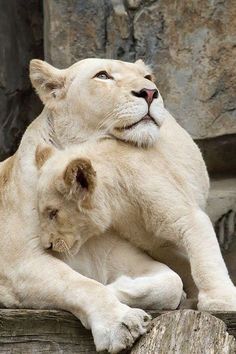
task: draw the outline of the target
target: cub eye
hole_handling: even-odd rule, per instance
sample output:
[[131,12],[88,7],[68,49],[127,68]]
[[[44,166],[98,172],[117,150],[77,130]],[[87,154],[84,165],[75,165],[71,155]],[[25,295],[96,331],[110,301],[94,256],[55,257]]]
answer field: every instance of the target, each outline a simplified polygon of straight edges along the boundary
[[49,219],[52,220],[56,217],[58,213],[58,209],[52,209],[54,210],[50,210],[48,214]]
[[98,78],[103,80],[107,80],[109,79],[113,80],[113,77],[110,75],[105,71],[101,71],[97,73],[94,77],[94,78]]
[[150,75],[146,75],[144,78],[148,80],[152,81],[152,76]]

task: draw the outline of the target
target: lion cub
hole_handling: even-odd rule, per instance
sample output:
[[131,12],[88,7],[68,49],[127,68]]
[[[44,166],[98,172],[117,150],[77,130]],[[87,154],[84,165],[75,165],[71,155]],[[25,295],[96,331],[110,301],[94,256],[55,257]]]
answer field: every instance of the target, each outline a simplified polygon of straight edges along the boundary
[[[119,237],[115,231],[108,227],[107,220],[111,219],[111,214],[107,213],[108,206],[102,196],[105,191],[101,189],[96,172],[88,158],[73,157],[74,152],[78,156],[76,150],[57,151],[46,148],[38,148],[36,154],[36,161],[40,171],[38,186],[38,205],[39,217],[42,231],[41,238],[43,247],[54,251],[67,262],[70,266],[83,275],[101,282],[112,290],[120,301],[130,306],[145,309],[176,309],[180,303],[183,293],[183,286],[180,277],[166,265],[156,261],[139,249],[127,241]],[[112,199],[112,189],[109,193]]]

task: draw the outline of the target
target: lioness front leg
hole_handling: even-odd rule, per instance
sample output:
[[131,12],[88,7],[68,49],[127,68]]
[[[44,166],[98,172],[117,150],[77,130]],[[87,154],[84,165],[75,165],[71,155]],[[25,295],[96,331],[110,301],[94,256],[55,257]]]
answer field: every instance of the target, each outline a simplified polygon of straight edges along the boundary
[[[143,309],[170,309],[175,310],[179,305],[184,295],[183,290],[183,284],[180,277],[166,265],[154,260],[147,254],[125,240],[117,238],[116,246],[110,251],[106,266],[108,270],[107,278],[114,280],[106,286],[111,290],[121,302],[132,307],[139,307]],[[115,236],[109,235],[102,238],[108,241],[104,243],[103,252],[109,244]],[[104,266],[102,274],[104,274]],[[95,249],[100,249],[99,246]]]
[[221,253],[213,227],[209,218],[202,210],[198,209],[193,211],[186,216],[182,217],[176,222],[178,237],[178,241],[182,243],[186,249],[190,261],[192,276],[199,290],[199,297],[198,308],[201,310],[219,310],[236,311],[236,289],[231,281]]
[[116,297],[106,287],[99,283],[83,276],[73,270],[67,265],[58,259],[46,254],[42,254],[23,260],[19,260],[12,281],[15,287],[14,290],[17,295],[18,302],[17,307],[46,308],[54,308],[63,309],[71,312],[80,319],[86,328],[91,328],[97,351],[107,350],[113,354],[132,345],[136,338],[145,333],[150,321],[150,316],[140,309],[132,309],[125,305],[120,303]]

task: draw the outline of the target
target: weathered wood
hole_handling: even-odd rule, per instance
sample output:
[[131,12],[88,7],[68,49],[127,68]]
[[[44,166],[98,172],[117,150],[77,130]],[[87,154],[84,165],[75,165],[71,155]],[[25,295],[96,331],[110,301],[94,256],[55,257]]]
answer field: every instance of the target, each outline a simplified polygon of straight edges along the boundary
[[[236,338],[236,312],[229,312],[213,311],[215,312],[210,312],[212,315],[222,320],[225,324],[228,332]],[[153,319],[154,319],[159,316],[170,312],[168,311],[163,311],[152,310],[148,311],[151,315]]]
[[226,326],[224,322],[208,313],[190,310],[181,310],[167,313],[160,316],[153,321],[151,330],[138,341],[129,354],[173,354],[202,354],[236,354],[236,343],[235,338],[226,331]]
[[91,333],[83,327],[81,323],[71,314],[67,312],[52,310],[15,310],[5,309],[0,311],[0,353],[9,354],[39,354],[43,353],[52,354],[56,353],[59,354],[75,354],[77,353],[82,354],[86,353],[91,354],[97,353],[96,352]]
[[[9,354],[39,354],[43,353],[52,354],[58,353],[63,354],[85,353],[90,354],[96,353],[91,333],[85,329],[77,319],[71,314],[67,312],[52,310],[22,310],[0,309],[0,353]],[[226,324],[228,332],[236,337],[236,312],[232,313],[224,312],[218,312],[213,314],[222,319]],[[182,310],[174,312],[150,311],[154,319],[160,315],[162,316],[153,321],[162,320],[163,316],[170,316],[170,322],[173,323],[173,315],[176,321],[176,314],[182,314],[190,310]],[[201,333],[205,336],[209,334],[209,328],[212,322],[209,322],[209,327],[205,328],[205,333],[202,329]],[[195,336],[197,331],[193,330],[193,334],[188,332],[188,338]],[[214,351],[213,354],[234,353],[232,352]],[[173,326],[169,334],[170,338],[174,338]],[[151,354],[155,352],[144,351],[139,353]],[[197,316],[210,316],[196,312]],[[156,352],[158,354],[163,353],[167,354],[172,352],[169,351],[165,352]],[[180,332],[176,332],[175,336],[180,338]],[[195,353],[210,353],[205,351],[201,352]],[[141,345],[143,339],[137,344]],[[178,323],[184,323],[183,319]],[[224,333],[223,329],[224,325],[222,325],[222,333]],[[193,353],[189,350],[188,354]],[[131,350],[136,350],[136,347]]]

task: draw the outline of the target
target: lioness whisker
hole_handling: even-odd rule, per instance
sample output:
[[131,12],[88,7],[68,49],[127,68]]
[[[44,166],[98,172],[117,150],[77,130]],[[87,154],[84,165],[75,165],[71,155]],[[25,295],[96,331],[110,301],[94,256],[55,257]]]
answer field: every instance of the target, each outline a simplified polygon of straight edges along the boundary
[[97,125],[96,129],[100,129],[108,122],[109,122],[110,117],[111,118],[113,122],[114,118],[114,117],[119,120],[121,118],[115,114],[118,112],[122,112],[123,108],[120,107],[120,105],[116,107],[104,117],[102,121]]
[[103,120],[97,125],[96,129],[98,129],[98,130],[102,128],[105,124],[105,122],[106,124],[108,120],[109,122],[109,119],[113,117],[114,111],[111,112],[105,116]]

